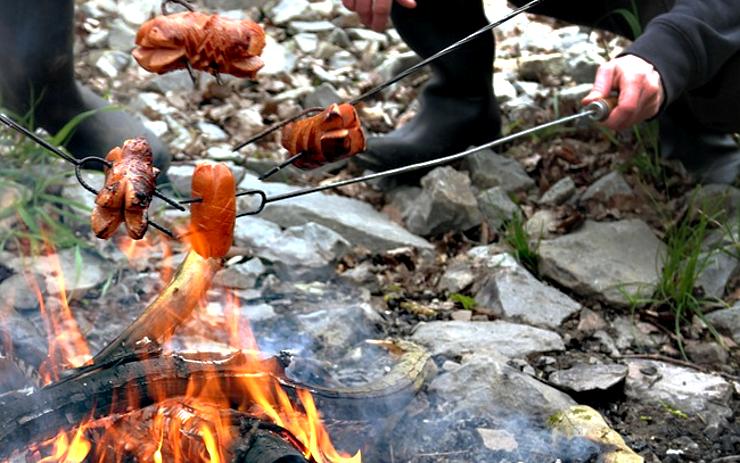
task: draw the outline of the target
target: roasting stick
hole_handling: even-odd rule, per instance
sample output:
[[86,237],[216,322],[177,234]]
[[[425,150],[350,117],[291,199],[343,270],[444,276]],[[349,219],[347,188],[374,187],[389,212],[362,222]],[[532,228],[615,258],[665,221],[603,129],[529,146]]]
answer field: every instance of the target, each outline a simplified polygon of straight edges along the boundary
[[251,190],[237,193],[237,196],[258,196],[260,203],[252,210],[238,214],[237,217],[259,214],[268,204],[327,190],[334,189],[348,185],[370,181],[442,165],[464,158],[480,151],[498,146],[545,129],[584,119],[597,122],[605,120],[616,105],[617,101],[615,97],[597,100],[584,107],[579,113],[554,120],[492,141],[456,154],[432,160],[349,179],[309,188],[295,190],[290,192],[269,196],[260,190]]
[[[419,70],[434,61],[448,54],[465,44],[501,25],[522,13],[528,11],[545,0],[533,0],[498,20],[485,26],[478,30],[401,72],[395,76],[347,102],[353,106],[376,95],[385,89]],[[314,107],[287,119],[277,123],[258,133],[233,148],[235,152],[294,121],[316,110]],[[304,153],[299,153],[277,165],[261,176],[260,180],[266,179],[301,157]]]
[[[76,159],[48,142],[39,136],[16,122],[4,113],[0,113],[0,122],[14,130],[29,138],[37,144],[74,166],[75,171],[75,175],[79,183],[87,190],[93,194],[97,195],[99,191],[87,183],[82,176],[82,169],[85,165],[99,163],[104,165],[109,168],[113,165],[104,158],[96,156],[91,156],[80,159]],[[161,199],[171,206],[181,211],[187,210],[183,205],[161,193],[162,192],[155,188],[154,196]],[[172,238],[177,239],[173,232],[155,222],[148,220],[149,225]]]

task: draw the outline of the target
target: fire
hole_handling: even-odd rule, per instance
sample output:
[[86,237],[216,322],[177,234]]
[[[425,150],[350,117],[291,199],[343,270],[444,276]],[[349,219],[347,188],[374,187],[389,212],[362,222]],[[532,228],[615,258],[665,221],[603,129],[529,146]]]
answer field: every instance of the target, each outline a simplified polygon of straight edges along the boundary
[[80,463],[84,461],[91,449],[91,442],[84,436],[86,426],[79,426],[70,442],[67,432],[60,431],[55,438],[51,440],[53,446],[52,455],[40,459],[37,463]]
[[48,357],[39,367],[43,383],[47,384],[58,379],[60,371],[66,368],[72,368],[82,366],[90,362],[92,357],[87,343],[71,311],[68,300],[64,273],[58,255],[52,245],[47,243],[45,260],[51,268],[54,282],[59,297],[51,297],[45,300],[39,283],[29,271],[24,273],[30,288],[35,293],[46,329],[48,341]]

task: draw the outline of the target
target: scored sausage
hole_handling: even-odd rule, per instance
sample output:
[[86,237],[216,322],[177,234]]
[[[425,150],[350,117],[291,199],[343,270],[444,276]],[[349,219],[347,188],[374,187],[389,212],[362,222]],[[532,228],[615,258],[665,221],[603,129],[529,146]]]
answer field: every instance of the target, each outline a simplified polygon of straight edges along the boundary
[[234,176],[226,164],[208,161],[197,164],[192,179],[192,194],[194,198],[201,198],[201,202],[191,204],[191,222],[187,240],[198,254],[205,258],[222,257],[227,253],[233,243],[233,233],[236,217],[236,186]]

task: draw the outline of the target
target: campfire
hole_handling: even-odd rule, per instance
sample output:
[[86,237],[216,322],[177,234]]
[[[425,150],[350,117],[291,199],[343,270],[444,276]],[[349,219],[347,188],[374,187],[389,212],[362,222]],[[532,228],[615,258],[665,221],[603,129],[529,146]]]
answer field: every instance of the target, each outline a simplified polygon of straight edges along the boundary
[[[337,451],[332,443],[310,391],[289,380],[284,373],[286,359],[265,357],[258,351],[246,320],[239,318],[234,295],[225,294],[216,312],[211,304],[206,312],[205,294],[221,261],[190,251],[175,275],[162,275],[172,280],[140,317],[115,341],[93,358],[75,319],[65,288],[65,277],[53,249],[47,248],[43,257],[54,269],[57,297],[44,297],[40,282],[28,274],[28,283],[37,295],[42,318],[48,333],[48,355],[40,367],[40,389],[6,394],[0,398],[5,413],[0,424],[1,461],[66,462],[94,461],[99,462],[139,461],[170,462],[257,462],[298,461],[350,463],[362,461],[359,452],[352,456]],[[189,307],[198,312],[203,331],[225,335],[229,351],[173,353],[158,343],[167,339],[177,325],[184,321]],[[170,253],[164,240],[146,243],[124,240],[121,247],[133,261],[157,246],[165,246],[163,255]],[[4,340],[7,346],[12,347],[12,340]],[[180,312],[167,310],[176,307]]]

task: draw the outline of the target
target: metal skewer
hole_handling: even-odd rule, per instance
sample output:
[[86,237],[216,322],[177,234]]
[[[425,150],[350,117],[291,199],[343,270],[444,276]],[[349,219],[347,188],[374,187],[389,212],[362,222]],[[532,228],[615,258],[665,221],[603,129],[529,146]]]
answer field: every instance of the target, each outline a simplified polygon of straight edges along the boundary
[[[27,137],[40,146],[74,166],[74,171],[78,182],[87,190],[96,195],[99,194],[97,190],[86,182],[82,176],[82,169],[86,164],[99,163],[104,165],[109,168],[112,166],[110,162],[103,158],[98,156],[91,156],[80,159],[77,159],[64,152],[25,127],[19,124],[4,113],[0,113],[0,122]],[[174,200],[161,193],[158,189],[155,189],[153,196],[163,200],[169,205],[184,212],[186,208]],[[147,219],[148,223],[154,228],[165,234],[171,238],[177,238],[173,232],[166,228],[152,221]]]
[[606,119],[615,105],[615,101],[611,99],[600,99],[589,104],[576,114],[560,118],[553,121],[500,138],[476,147],[471,148],[462,152],[436,159],[354,178],[309,188],[301,189],[268,197],[262,190],[253,190],[241,192],[235,196],[260,196],[260,202],[256,209],[238,214],[237,217],[259,214],[268,204],[353,184],[371,181],[450,163],[486,149],[498,146],[548,128],[587,118],[592,121],[602,121]]
[[[375,95],[406,77],[416,72],[425,66],[438,59],[450,53],[461,46],[473,40],[479,36],[499,26],[520,14],[529,10],[535,6],[543,2],[545,0],[534,0],[521,7],[514,10],[502,18],[481,28],[469,35],[461,39],[401,72],[395,76],[360,95],[348,101],[349,104],[354,105]],[[245,146],[258,140],[280,128],[315,110],[315,108],[311,108],[290,118],[273,125],[244,141],[233,148],[234,152],[238,151]],[[300,153],[277,165],[260,177],[261,180],[269,177],[296,160]],[[319,113],[324,108],[318,108]]]

